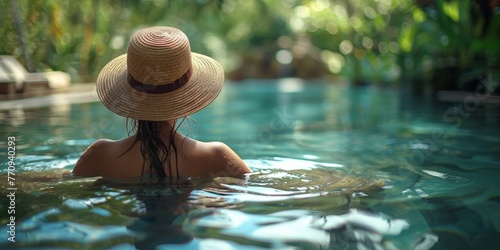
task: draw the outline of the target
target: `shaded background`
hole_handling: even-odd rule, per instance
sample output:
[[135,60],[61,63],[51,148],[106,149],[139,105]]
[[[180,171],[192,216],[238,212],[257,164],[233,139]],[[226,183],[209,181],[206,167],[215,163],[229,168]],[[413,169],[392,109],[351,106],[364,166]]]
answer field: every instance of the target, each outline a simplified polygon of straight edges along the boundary
[[480,80],[489,77],[498,85],[500,62],[500,0],[494,0],[337,0],[258,0],[254,1],[202,0],[176,1],[172,0],[112,1],[3,0],[0,4],[3,11],[0,29],[0,54],[12,54],[24,64],[29,71],[61,70],[70,73],[74,82],[93,82],[102,67],[113,58],[126,52],[129,37],[138,29],[148,26],[159,25],[174,26],[184,31],[190,39],[193,51],[210,55],[219,61],[225,68],[228,79],[239,81],[249,78],[299,77],[307,79],[334,76],[344,76],[354,85],[370,84],[385,85],[401,84],[407,86],[414,93],[434,92],[438,90],[474,90]]

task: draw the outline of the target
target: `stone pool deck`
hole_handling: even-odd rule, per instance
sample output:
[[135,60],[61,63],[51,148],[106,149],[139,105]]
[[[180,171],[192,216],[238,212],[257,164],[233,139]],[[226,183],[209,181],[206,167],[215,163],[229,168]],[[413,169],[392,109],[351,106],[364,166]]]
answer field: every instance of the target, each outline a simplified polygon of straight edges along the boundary
[[70,104],[94,102],[99,101],[95,89],[95,84],[90,83],[86,84],[73,84],[68,88],[53,90],[39,91],[31,93],[14,94],[6,95],[0,95],[0,110],[25,109],[45,107],[63,104]]

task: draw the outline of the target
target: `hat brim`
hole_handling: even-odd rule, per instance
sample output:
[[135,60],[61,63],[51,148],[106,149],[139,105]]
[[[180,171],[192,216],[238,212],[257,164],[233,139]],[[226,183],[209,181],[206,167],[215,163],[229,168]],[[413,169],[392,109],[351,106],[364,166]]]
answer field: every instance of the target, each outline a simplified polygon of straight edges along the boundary
[[192,68],[193,72],[189,81],[180,88],[170,92],[161,94],[150,94],[136,90],[127,82],[127,54],[122,55],[109,62],[101,71],[97,79],[96,85],[96,90],[99,98],[106,107],[113,112],[121,116],[138,120],[157,121],[164,121],[184,117],[192,114],[202,109],[208,105],[217,97],[221,90],[224,82],[224,73],[220,64],[212,58],[196,53],[192,53]]

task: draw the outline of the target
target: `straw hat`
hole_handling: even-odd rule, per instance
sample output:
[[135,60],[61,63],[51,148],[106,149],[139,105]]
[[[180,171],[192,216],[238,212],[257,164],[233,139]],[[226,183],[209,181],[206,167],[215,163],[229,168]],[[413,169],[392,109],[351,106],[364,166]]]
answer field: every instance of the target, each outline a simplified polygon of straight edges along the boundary
[[130,39],[128,47],[128,53],[115,58],[102,69],[97,79],[97,94],[104,105],[113,112],[124,117],[140,120],[159,121],[174,119],[187,116],[200,110],[212,102],[220,92],[224,81],[224,75],[222,67],[212,58],[196,53],[192,53],[188,39],[182,31],[171,27],[149,27],[137,31]]

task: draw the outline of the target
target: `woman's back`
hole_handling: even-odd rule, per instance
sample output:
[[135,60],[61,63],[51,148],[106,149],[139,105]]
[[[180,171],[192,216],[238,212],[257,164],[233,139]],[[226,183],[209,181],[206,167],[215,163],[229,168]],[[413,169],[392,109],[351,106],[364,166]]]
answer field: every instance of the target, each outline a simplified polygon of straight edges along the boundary
[[[178,145],[178,153],[171,156],[169,161],[164,163],[164,169],[167,176],[177,177],[178,176],[190,176],[194,177],[205,176],[215,177],[218,176],[239,176],[250,171],[243,161],[228,147],[224,144],[220,142],[201,142],[176,134],[174,141]],[[142,167],[145,165],[144,158],[141,153],[141,141],[135,142],[136,136],[132,136],[121,140],[114,141],[102,139],[95,142],[82,154],[73,171],[74,174],[80,176],[102,176],[108,178],[127,179],[151,174],[151,169]],[[169,172],[169,164],[171,168]]]

